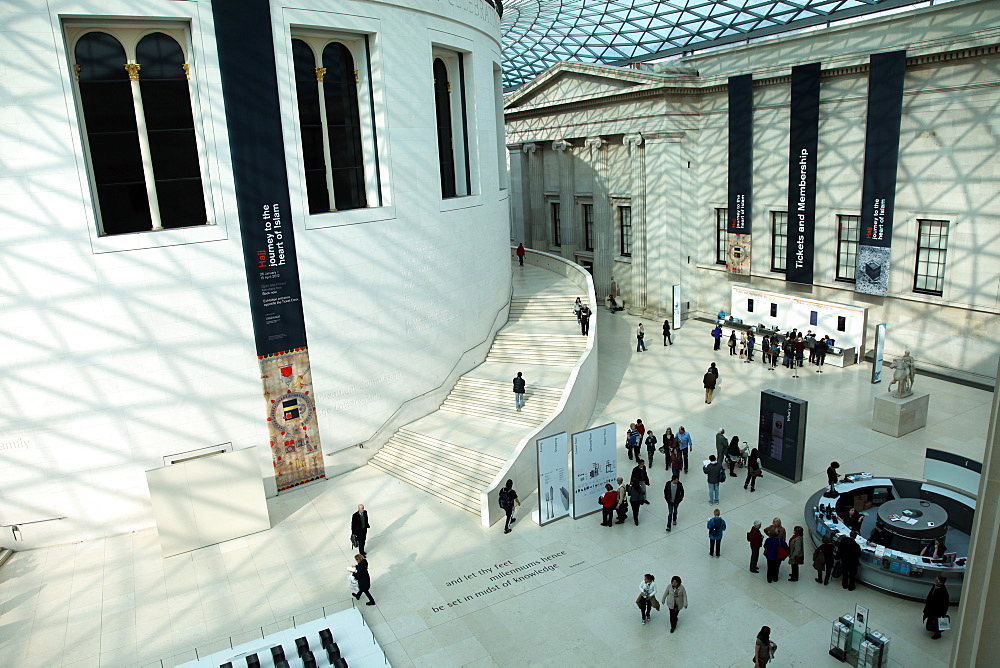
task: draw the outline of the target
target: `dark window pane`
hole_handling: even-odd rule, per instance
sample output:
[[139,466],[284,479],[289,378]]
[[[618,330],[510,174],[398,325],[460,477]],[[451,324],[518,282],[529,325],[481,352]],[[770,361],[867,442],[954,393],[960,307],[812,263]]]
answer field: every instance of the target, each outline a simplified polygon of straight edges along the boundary
[[442,198],[456,197],[455,168],[455,161],[453,145],[452,128],[448,74],[446,66],[441,59],[435,59],[433,65],[435,106],[437,126],[439,164],[442,192]]
[[315,56],[311,48],[302,40],[294,39],[292,41],[297,103],[299,116],[300,130],[309,212],[313,214],[329,212],[330,207],[323,142],[323,135],[319,97],[319,85],[317,81]]
[[200,178],[200,172],[195,134],[192,129],[151,132],[148,133],[154,173],[157,181],[184,178]]
[[110,235],[151,230],[152,225],[148,198],[145,181],[128,184],[97,185],[97,193],[104,233]]
[[170,80],[187,81],[187,74],[184,70],[184,55],[178,43],[172,38],[162,33],[152,33],[142,38],[138,44],[136,50],[137,61],[141,66],[140,81],[163,80]]
[[175,228],[201,225],[205,224],[207,219],[201,182],[200,178],[170,180],[158,180],[156,184],[160,215],[163,228]]
[[335,206],[336,210],[343,210],[361,208],[367,205],[364,183],[363,156],[361,137],[361,128],[353,57],[347,47],[337,42],[332,42],[326,46],[323,52],[323,64],[326,70],[323,86],[327,117]]

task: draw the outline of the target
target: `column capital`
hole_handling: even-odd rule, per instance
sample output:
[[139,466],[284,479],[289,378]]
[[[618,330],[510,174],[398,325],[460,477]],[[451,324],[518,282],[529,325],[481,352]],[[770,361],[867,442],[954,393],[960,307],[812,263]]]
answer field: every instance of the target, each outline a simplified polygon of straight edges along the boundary
[[529,155],[534,154],[537,149],[537,144],[532,142],[522,144],[521,148],[524,153]]
[[594,150],[598,150],[609,143],[605,140],[599,136],[597,137],[589,137],[585,139],[584,146],[589,149]]
[[643,136],[638,133],[633,134],[627,134],[623,136],[623,145],[628,146],[631,148],[640,146],[643,142]]
[[567,140],[556,140],[552,142],[552,149],[556,151],[564,151],[573,148],[572,143]]

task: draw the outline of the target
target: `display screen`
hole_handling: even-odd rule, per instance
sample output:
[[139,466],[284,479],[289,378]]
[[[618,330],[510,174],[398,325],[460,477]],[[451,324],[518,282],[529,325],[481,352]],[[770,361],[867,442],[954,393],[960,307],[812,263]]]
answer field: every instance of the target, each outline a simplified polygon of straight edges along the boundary
[[758,450],[763,468],[780,477],[795,482],[801,480],[808,403],[804,400],[770,390],[761,393],[759,420]]

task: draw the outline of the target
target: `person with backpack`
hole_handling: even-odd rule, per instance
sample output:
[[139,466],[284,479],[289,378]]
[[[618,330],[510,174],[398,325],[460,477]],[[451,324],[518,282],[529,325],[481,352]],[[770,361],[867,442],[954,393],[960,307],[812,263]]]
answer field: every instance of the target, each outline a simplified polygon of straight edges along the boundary
[[648,455],[648,460],[649,464],[652,464],[654,455],[656,451],[657,439],[652,429],[647,429],[647,432],[645,442]]
[[511,532],[510,525],[517,520],[513,516],[515,504],[519,506],[520,502],[516,492],[513,488],[513,483],[511,479],[507,479],[504,489],[503,487],[499,494],[499,506],[504,509],[506,515],[505,534]]
[[726,529],[726,524],[723,518],[721,518],[719,508],[714,509],[714,516],[708,520],[707,527],[709,536],[710,546],[709,556],[720,557],[721,547],[721,542],[723,534]]

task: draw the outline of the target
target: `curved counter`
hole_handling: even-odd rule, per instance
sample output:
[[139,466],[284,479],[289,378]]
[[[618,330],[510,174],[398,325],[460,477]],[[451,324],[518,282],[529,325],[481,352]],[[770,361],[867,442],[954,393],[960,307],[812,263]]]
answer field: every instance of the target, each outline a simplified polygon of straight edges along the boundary
[[[952,602],[957,602],[960,598],[964,577],[967,548],[967,531],[949,524],[949,516],[955,514],[939,505],[929,485],[913,480],[871,477],[836,484],[837,498],[825,496],[826,488],[817,491],[807,502],[804,515],[814,545],[820,545],[824,536],[850,535],[850,530],[839,515],[816,510],[821,505],[836,503],[839,508],[854,507],[864,513],[866,520],[856,540],[861,547],[861,560],[857,580],[869,586],[906,598],[924,600],[936,577],[942,575],[947,577],[947,586]],[[957,549],[952,560],[944,560],[919,556],[920,547],[946,535],[953,539]],[[893,536],[893,549],[867,542],[877,516]],[[917,508],[922,515],[914,517],[913,508]],[[807,566],[811,555],[806,554]],[[969,499],[970,509],[975,501]]]

